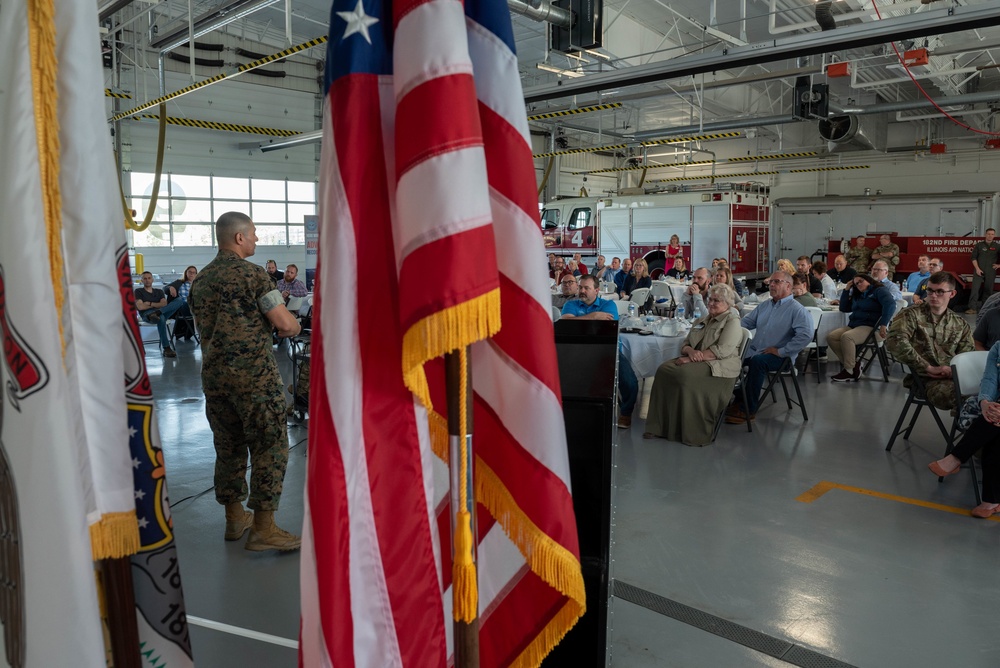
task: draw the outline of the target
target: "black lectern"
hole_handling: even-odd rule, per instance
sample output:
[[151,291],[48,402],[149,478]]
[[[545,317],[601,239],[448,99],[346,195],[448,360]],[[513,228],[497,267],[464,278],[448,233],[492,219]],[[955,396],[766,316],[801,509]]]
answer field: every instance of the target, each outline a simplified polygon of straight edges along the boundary
[[555,336],[569,455],[571,481],[580,546],[582,568],[586,590],[587,612],[543,663],[548,668],[563,667],[604,666],[606,652],[611,514],[612,454],[614,434],[618,349],[618,322],[569,319],[555,322]]

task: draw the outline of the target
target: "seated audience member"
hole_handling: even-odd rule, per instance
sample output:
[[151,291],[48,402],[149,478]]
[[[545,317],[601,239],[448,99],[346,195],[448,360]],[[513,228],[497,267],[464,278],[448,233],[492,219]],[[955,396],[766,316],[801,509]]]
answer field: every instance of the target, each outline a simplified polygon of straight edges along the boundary
[[[921,376],[925,385],[927,398],[934,406],[944,409],[954,408],[955,398],[950,366],[951,358],[958,353],[975,350],[971,328],[963,318],[948,309],[948,302],[955,294],[955,280],[949,273],[937,272],[929,277],[924,303],[904,309],[890,324],[887,347],[897,360],[910,367],[911,371]],[[904,387],[912,387],[913,380],[909,374],[904,379]]]
[[734,299],[734,303],[733,307],[738,314],[743,307],[743,302],[736,287],[736,282],[730,269],[727,265],[724,264],[719,266],[712,278],[712,285],[721,284],[727,285],[733,291]]
[[[188,303],[191,285],[198,272],[197,268],[189,265],[185,270],[183,278],[173,282],[166,287],[165,292],[169,303],[179,300],[183,304],[174,311],[174,317],[191,317],[191,313]],[[174,328],[174,336],[178,339],[182,338],[188,341],[193,337],[194,332],[190,330],[186,321],[176,321]]]
[[297,273],[298,269],[295,264],[289,264],[286,268],[283,279],[277,283],[276,289],[280,292],[286,303],[289,301],[290,297],[303,297],[307,296],[308,292],[305,285],[301,280],[297,279]]
[[808,293],[816,297],[823,297],[823,289],[821,281],[811,273],[812,264],[809,257],[803,255],[798,258],[796,262],[796,273],[803,277],[806,283]]
[[821,281],[823,299],[831,300],[836,299],[839,295],[834,279],[827,274],[827,266],[825,262],[821,261],[817,261],[812,264],[811,270],[812,274]]
[[975,419],[950,454],[943,458],[929,463],[928,467],[934,475],[940,477],[958,473],[962,464],[966,462],[981,448],[982,486],[982,503],[971,510],[972,516],[985,519],[1000,512],[1000,400],[1000,344],[994,344],[990,349],[980,387],[978,398],[981,415]]
[[634,261],[632,275],[626,278],[620,294],[622,299],[629,298],[634,290],[641,288],[647,288],[651,287],[651,279],[648,272],[648,265],[644,259],[639,258]]
[[985,301],[979,311],[976,318],[976,324],[980,323],[985,316],[991,311],[1000,307],[1000,292],[996,292]]
[[844,255],[837,255],[834,259],[834,269],[829,270],[829,275],[836,283],[843,284],[850,284],[857,272],[853,267],[850,267]]
[[665,277],[672,278],[678,280],[686,280],[691,278],[691,272],[687,270],[683,258],[677,256],[674,260],[672,268],[666,272]]
[[862,345],[873,329],[878,326],[880,338],[885,339],[887,335],[887,328],[895,311],[896,304],[885,287],[868,274],[860,274],[855,277],[851,287],[845,288],[839,302],[839,310],[850,314],[848,326],[836,329],[828,334],[828,346],[842,363],[842,371],[830,378],[834,382],[858,381],[861,374],[861,364],[857,357],[857,346]]
[[552,273],[550,271],[550,278],[554,279],[556,284],[561,284],[561,278],[566,275],[573,275],[573,272],[567,268],[564,258],[557,256],[554,261]]
[[[979,318],[973,334],[974,344],[976,350],[984,351],[991,350],[996,342],[1000,340],[1000,309],[993,308],[985,317]],[[984,305],[982,310],[986,310]]]
[[906,291],[914,293],[918,290],[924,280],[929,278],[931,274],[929,266],[930,260],[929,256],[921,254],[918,258],[918,271],[910,273],[906,280]]
[[621,272],[621,259],[617,257],[614,257],[610,265],[605,272],[603,280],[609,283],[615,284],[618,276]]
[[614,301],[606,300],[599,297],[599,290],[596,278],[589,274],[579,279],[579,285],[578,290],[579,298],[567,301],[562,309],[562,318],[596,319],[603,320],[618,320],[618,310]]
[[807,278],[803,274],[797,273],[793,275],[792,292],[794,299],[804,307],[818,307],[818,304],[814,296],[808,292]]
[[[927,287],[930,279],[928,278],[922,281],[913,295],[913,304],[917,305],[923,303],[925,300]],[[944,270],[944,261],[937,257],[929,259],[928,268],[932,275],[936,273]]]
[[597,277],[599,281],[606,281],[605,275],[610,268],[605,263],[605,256],[602,255],[598,255],[594,269],[592,273]]
[[267,260],[265,267],[269,277],[274,285],[283,279],[284,275],[282,271],[277,270],[276,263],[274,260]]
[[707,296],[708,308],[707,313],[695,321],[682,346],[682,355],[661,365],[657,371],[652,388],[644,438],[659,437],[693,446],[703,446],[711,443],[718,416],[731,398],[740,367],[739,348],[742,336],[739,317],[734,311],[735,293],[725,282],[709,286]]
[[560,293],[552,296],[552,305],[561,310],[568,301],[579,298],[579,284],[578,279],[574,276],[566,276],[561,280],[560,287]]
[[573,256],[573,260],[577,265],[577,269],[580,271],[581,275],[585,275],[589,273],[588,268],[584,262],[582,261],[582,257],[581,253],[575,253]]
[[887,262],[883,260],[878,260],[872,264],[871,276],[879,283],[888,289],[893,300],[903,299],[901,290],[898,285],[889,279],[890,271]]
[[702,267],[695,270],[692,276],[692,284],[688,286],[683,295],[679,306],[683,306],[688,318],[693,318],[696,312],[704,316],[707,310],[704,298],[711,283],[708,270]]
[[579,267],[579,263],[574,260],[569,260],[566,264],[566,271],[570,273],[578,278],[584,274]]
[[616,275],[614,280],[617,293],[621,294],[624,288],[625,282],[632,273],[632,260],[629,258],[625,258],[622,262],[622,267]]
[[178,300],[168,304],[164,291],[153,287],[153,275],[147,271],[140,276],[144,287],[134,290],[137,309],[142,320],[156,325],[164,357],[176,357],[176,352],[171,348],[167,328],[167,320],[186,304],[182,301]]
[[727,411],[726,423],[739,424],[748,416],[753,421],[759,405],[761,391],[768,372],[778,370],[787,358],[794,360],[797,356],[813,338],[813,323],[808,311],[794,300],[791,293],[792,279],[790,274],[778,270],[768,280],[770,299],[764,301],[740,321],[742,326],[755,332],[744,355],[743,364],[747,369],[745,387],[748,405],[744,407],[738,397]]

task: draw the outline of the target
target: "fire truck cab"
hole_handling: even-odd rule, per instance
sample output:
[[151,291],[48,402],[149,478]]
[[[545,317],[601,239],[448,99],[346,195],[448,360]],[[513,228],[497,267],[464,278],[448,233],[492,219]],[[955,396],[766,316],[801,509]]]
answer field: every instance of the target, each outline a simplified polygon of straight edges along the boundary
[[558,255],[570,255],[578,252],[585,257],[604,255],[609,265],[613,257],[645,258],[655,279],[666,270],[666,249],[673,234],[679,238],[684,259],[688,268],[711,265],[713,258],[725,257],[736,274],[761,277],[769,271],[768,253],[770,214],[767,189],[759,184],[740,184],[726,183],[655,194],[560,199],[546,204],[541,214],[543,234],[547,250]]

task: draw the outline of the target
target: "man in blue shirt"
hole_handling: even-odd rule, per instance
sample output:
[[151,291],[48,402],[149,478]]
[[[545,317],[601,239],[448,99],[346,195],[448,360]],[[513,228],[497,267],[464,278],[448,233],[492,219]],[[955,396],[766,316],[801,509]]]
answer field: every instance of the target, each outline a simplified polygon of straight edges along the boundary
[[779,270],[770,277],[769,286],[770,300],[762,302],[759,306],[741,320],[742,326],[755,332],[744,355],[744,365],[747,369],[745,380],[745,387],[748,406],[743,407],[738,399],[727,411],[726,423],[739,425],[748,417],[753,420],[759,405],[761,391],[767,374],[780,368],[787,357],[794,361],[797,356],[813,338],[814,329],[811,315],[791,296],[792,276]]
[[579,277],[579,299],[568,301],[562,308],[562,318],[573,318],[607,320],[618,320],[618,312],[617,307],[613,301],[605,300],[599,297],[599,290],[596,278],[590,274]]
[[889,279],[889,270],[887,262],[878,259],[873,265],[870,273],[873,278],[881,283],[888,289],[893,300],[898,300],[903,299],[901,290],[898,285]]
[[930,277],[931,273],[929,269],[929,256],[921,254],[918,258],[918,271],[911,273],[906,280],[906,288],[908,292],[915,293],[920,287],[921,283]]

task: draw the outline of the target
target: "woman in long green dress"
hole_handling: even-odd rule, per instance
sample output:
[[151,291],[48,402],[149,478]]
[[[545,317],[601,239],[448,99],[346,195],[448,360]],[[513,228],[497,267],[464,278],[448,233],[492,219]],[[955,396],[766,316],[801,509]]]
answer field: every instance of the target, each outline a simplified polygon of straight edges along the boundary
[[726,284],[715,284],[708,289],[707,301],[708,314],[695,321],[682,347],[682,355],[661,365],[657,370],[652,388],[644,438],[658,437],[700,447],[711,443],[717,419],[730,400],[741,363],[739,352],[742,335],[739,315],[731,308],[735,301],[735,292]]

